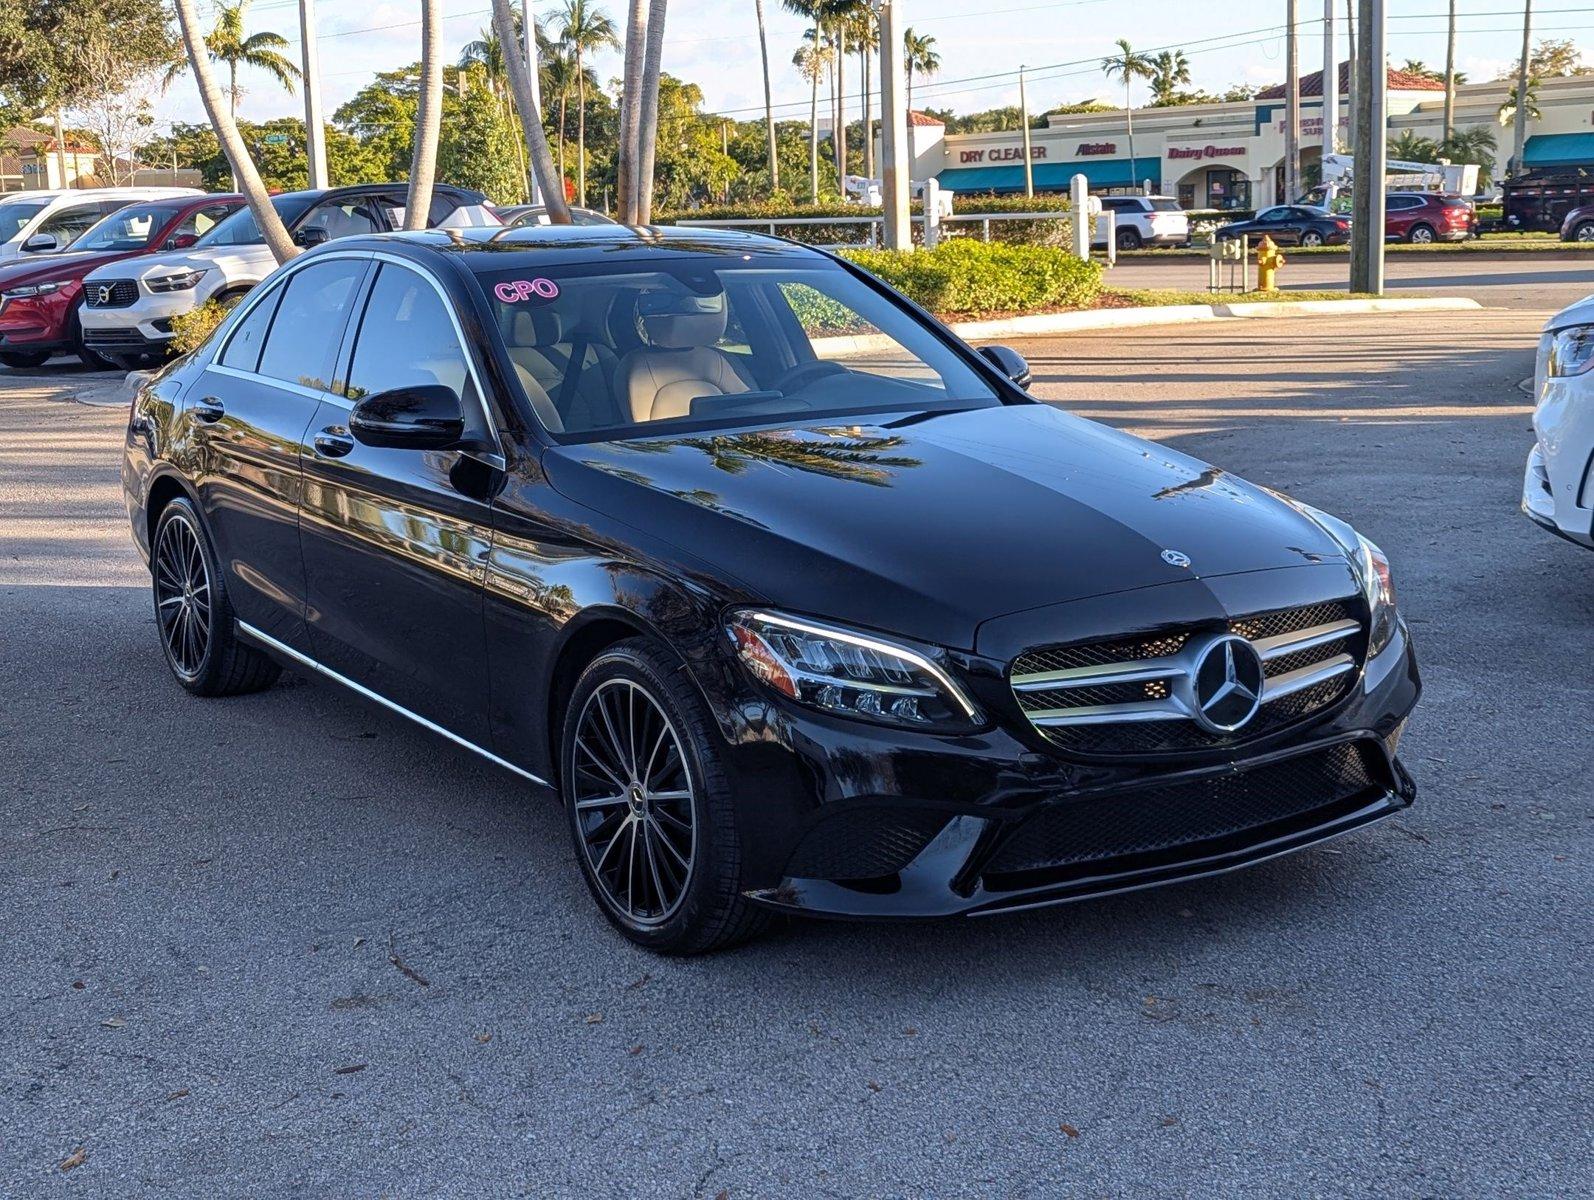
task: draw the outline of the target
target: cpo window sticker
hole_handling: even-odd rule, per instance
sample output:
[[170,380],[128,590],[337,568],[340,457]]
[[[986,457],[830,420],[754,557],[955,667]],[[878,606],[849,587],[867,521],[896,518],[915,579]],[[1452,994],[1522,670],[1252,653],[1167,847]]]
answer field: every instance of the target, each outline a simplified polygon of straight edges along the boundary
[[493,290],[498,299],[507,304],[526,303],[536,301],[550,301],[557,298],[560,293],[558,286],[554,281],[545,277],[537,277],[529,279],[508,280],[497,283]]

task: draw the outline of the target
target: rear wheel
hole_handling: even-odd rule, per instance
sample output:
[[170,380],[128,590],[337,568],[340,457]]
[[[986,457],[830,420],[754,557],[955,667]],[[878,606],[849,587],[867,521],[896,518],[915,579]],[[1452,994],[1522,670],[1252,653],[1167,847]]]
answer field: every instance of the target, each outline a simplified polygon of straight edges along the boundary
[[579,677],[565,715],[561,746],[560,786],[583,874],[593,895],[609,921],[633,943],[666,954],[690,954],[725,948],[756,933],[768,916],[744,897],[740,868],[740,842],[729,788],[719,761],[711,715],[677,659],[653,639],[636,638],[615,645],[592,662]]
[[1419,224],[1412,227],[1407,236],[1407,242],[1415,244],[1430,244],[1436,241],[1436,232],[1431,226],[1424,224]]
[[0,364],[15,369],[32,369],[43,365],[48,361],[50,354],[46,352],[0,351]]
[[187,498],[176,498],[162,509],[153,541],[151,564],[155,610],[163,652],[174,677],[189,691],[201,696],[224,696],[260,690],[271,685],[281,673],[280,665],[238,638],[234,616],[209,538],[193,504]]
[[1313,230],[1308,230],[1301,236],[1301,245],[1305,248],[1316,248],[1324,245],[1324,240],[1323,235]]
[[1121,229],[1116,232],[1116,243],[1118,251],[1134,251],[1142,248],[1143,240],[1139,232],[1131,227],[1127,229]]

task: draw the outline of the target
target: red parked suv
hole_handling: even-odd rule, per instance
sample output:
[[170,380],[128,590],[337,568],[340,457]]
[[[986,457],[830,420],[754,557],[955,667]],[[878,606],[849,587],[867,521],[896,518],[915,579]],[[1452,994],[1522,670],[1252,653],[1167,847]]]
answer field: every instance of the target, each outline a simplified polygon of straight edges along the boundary
[[0,269],[0,362],[15,369],[40,366],[54,353],[73,352],[88,366],[103,368],[113,365],[83,344],[78,312],[83,302],[83,278],[97,267],[132,257],[191,246],[208,229],[244,205],[243,196],[233,194],[176,197],[128,204],[89,228],[63,252],[29,255]]
[[1477,214],[1471,203],[1458,197],[1422,192],[1389,192],[1386,199],[1386,239],[1417,243],[1429,243],[1437,241],[1465,241],[1476,234]]

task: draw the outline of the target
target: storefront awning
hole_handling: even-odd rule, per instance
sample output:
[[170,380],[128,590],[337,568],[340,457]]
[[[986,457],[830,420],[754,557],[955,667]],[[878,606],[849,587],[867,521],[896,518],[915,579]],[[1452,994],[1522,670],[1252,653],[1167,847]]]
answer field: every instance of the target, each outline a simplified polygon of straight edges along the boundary
[[[1035,163],[1033,170],[1034,187],[1048,191],[1067,191],[1074,174],[1085,174],[1093,189],[1134,186],[1140,181],[1148,178],[1155,182],[1162,178],[1162,164],[1159,156],[1137,156],[1134,161],[1135,171],[1131,174],[1129,159],[1118,159],[1064,163]],[[936,176],[941,187],[966,193],[1023,191],[1025,184],[1025,172],[1022,164],[948,169]]]
[[1565,134],[1539,134],[1528,137],[1524,149],[1524,165],[1528,167],[1543,167],[1572,164],[1594,163],[1594,133],[1569,133]]

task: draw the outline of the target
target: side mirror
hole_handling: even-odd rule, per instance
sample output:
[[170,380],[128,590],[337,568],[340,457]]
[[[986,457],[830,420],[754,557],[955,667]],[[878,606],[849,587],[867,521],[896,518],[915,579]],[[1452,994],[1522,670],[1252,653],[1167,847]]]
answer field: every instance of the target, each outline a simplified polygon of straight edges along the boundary
[[40,233],[32,236],[25,240],[21,248],[23,252],[36,253],[55,251],[59,246],[58,240],[53,234]]
[[171,236],[164,244],[163,249],[170,250],[177,250],[189,248],[197,243],[198,237],[191,233],[181,233]]
[[1002,345],[981,346],[977,352],[994,366],[997,370],[1021,389],[1027,389],[1032,379],[1031,369],[1026,359],[1014,350]]
[[451,388],[441,385],[427,384],[396,388],[368,396],[356,403],[349,418],[349,432],[362,444],[375,447],[422,450],[440,450],[455,446],[463,439],[465,426],[461,399]]
[[326,243],[329,239],[326,228],[315,226],[301,228],[295,231],[292,239],[295,244],[305,248],[309,248]]

